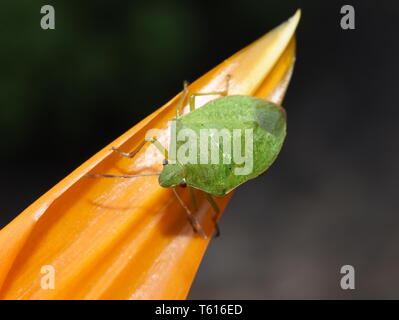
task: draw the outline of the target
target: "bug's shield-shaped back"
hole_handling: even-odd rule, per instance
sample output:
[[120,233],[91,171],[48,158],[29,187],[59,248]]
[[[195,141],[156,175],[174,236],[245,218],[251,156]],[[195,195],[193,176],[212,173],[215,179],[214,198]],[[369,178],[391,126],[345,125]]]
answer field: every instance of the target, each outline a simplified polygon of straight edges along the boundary
[[176,160],[176,164],[166,165],[160,179],[176,186],[184,177],[187,184],[217,196],[222,196],[239,185],[263,173],[270,166],[277,156],[284,141],[286,130],[285,115],[281,107],[262,99],[246,96],[230,96],[213,100],[202,107],[176,120],[172,129],[170,152],[171,158]]

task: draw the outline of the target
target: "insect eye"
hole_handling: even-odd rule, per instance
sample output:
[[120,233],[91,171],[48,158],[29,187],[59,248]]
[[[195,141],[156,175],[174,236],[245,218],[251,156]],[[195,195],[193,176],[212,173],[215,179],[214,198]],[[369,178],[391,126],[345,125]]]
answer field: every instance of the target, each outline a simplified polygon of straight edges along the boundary
[[166,159],[164,159],[162,164],[165,165],[169,164],[168,163],[168,160]]
[[187,184],[185,180],[182,180],[179,184],[179,186],[185,188],[183,187],[187,187]]

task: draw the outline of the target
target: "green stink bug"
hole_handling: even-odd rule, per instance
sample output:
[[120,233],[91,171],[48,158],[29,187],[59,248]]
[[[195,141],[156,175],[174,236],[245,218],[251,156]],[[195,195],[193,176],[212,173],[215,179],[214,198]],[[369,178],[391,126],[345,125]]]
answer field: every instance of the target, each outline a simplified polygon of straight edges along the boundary
[[[205,234],[195,216],[177,193],[176,186],[189,187],[192,202],[196,203],[193,188],[201,190],[205,193],[206,198],[215,211],[214,221],[217,234],[219,234],[217,223],[219,209],[212,196],[220,197],[225,195],[243,183],[258,176],[266,171],[276,158],[281,149],[286,133],[286,120],[284,108],[269,101],[251,96],[237,95],[228,95],[228,78],[225,91],[192,94],[189,98],[190,112],[184,115],[180,115],[180,110],[188,94],[186,82],[183,92],[176,109],[176,117],[172,120],[171,138],[169,150],[165,149],[156,137],[150,137],[143,141],[136,149],[129,153],[125,153],[114,147],[111,149],[123,156],[133,158],[146,142],[152,142],[165,156],[162,171],[154,174],[118,175],[88,174],[92,177],[102,177],[133,178],[148,175],[159,175],[159,186],[172,189],[178,200],[185,210],[193,229],[205,238]],[[202,95],[221,95],[222,97],[212,100],[200,108],[195,109],[195,97]]]

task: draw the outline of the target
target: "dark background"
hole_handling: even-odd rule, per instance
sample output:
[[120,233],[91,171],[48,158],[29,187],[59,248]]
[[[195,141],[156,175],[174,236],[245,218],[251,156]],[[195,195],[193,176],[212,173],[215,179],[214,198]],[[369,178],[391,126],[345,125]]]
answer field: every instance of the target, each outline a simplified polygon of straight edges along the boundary
[[[399,298],[399,267],[398,132],[399,7],[396,1],[267,1],[252,0],[199,2],[177,1],[64,1],[2,0],[0,6],[0,164],[2,168],[0,184],[0,226],[4,226],[27,206],[93,154],[180,92],[183,79],[194,80],[217,64],[288,18],[300,7],[303,11],[297,35],[298,45],[297,61],[293,78],[284,103],[288,113],[288,137],[278,160],[267,174],[240,187],[221,220],[222,237],[211,242],[189,298],[255,299],[270,298]],[[46,32],[40,28],[40,6],[52,4],[56,11],[56,30]],[[356,271],[356,290],[343,291],[339,286],[341,265],[352,264]],[[352,4],[356,11],[356,30],[342,30],[340,9],[343,4]]]

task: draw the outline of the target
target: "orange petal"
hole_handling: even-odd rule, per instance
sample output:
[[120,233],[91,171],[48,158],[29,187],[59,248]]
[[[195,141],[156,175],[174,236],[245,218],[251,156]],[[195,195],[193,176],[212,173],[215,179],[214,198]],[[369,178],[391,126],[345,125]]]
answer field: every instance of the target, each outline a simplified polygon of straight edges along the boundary
[[[120,157],[109,149],[114,145],[125,151],[131,151],[140,144],[149,129],[159,128],[158,138],[167,145],[168,133],[168,121],[173,118],[180,93],[165,105],[136,125],[79,167],[30,206],[0,232],[0,298],[5,299],[185,299],[209,240],[194,234],[186,219],[185,213],[169,189],[160,188],[156,177],[144,177],[133,179],[96,179],[85,177],[87,173],[104,173],[117,174],[133,172],[152,172],[161,170],[162,155],[152,146],[145,147],[134,160]],[[269,98],[277,103],[281,102],[288,85],[295,58],[294,33],[300,18],[299,10],[292,18],[228,59],[190,85],[189,92],[204,92],[224,89],[227,74],[231,75],[229,94],[243,94]],[[206,232],[211,235],[213,227],[211,222],[212,210],[199,192],[198,215]],[[54,290],[42,286],[46,273],[41,273],[43,266],[52,266],[55,272]],[[231,195],[217,200],[221,208],[225,207]],[[186,201],[187,197],[185,190],[179,190]],[[204,97],[197,102],[204,103],[208,99]]]

